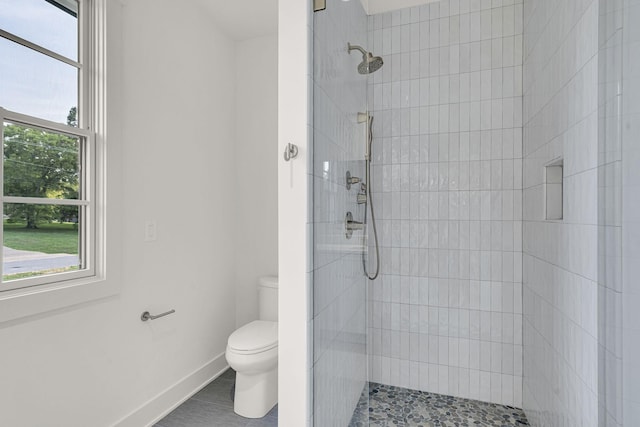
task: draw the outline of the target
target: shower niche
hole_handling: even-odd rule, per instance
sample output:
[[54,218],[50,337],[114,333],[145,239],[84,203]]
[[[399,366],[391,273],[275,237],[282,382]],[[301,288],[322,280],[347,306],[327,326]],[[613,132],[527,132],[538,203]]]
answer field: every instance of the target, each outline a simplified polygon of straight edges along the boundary
[[563,159],[558,159],[545,166],[545,220],[563,220],[563,199],[564,189],[563,166]]

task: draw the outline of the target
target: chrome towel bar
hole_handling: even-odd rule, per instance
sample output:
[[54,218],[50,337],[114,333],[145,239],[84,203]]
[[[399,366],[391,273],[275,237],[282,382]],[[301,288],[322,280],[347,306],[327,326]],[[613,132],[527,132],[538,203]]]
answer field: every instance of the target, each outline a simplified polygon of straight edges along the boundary
[[157,315],[152,315],[147,311],[143,312],[141,316],[141,319],[144,323],[144,321],[153,320],[175,313],[174,309],[171,310]]

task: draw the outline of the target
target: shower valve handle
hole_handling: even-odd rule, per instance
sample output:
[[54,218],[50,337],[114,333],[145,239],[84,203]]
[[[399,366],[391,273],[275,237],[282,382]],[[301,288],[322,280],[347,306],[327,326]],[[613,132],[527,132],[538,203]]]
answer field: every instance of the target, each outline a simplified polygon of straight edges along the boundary
[[353,231],[357,231],[364,230],[366,226],[366,224],[362,222],[354,221],[353,216],[351,212],[347,212],[345,216],[345,235],[348,240],[352,237]]

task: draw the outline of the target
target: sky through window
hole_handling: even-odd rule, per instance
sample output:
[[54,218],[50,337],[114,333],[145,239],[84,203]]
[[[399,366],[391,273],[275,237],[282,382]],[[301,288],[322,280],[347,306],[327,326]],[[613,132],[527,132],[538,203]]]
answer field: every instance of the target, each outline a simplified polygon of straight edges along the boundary
[[[78,104],[78,70],[74,67],[27,48],[7,39],[0,38],[0,106],[10,110],[65,124],[70,109]],[[78,60],[78,25],[76,17],[44,0],[0,0],[0,28],[73,60]]]

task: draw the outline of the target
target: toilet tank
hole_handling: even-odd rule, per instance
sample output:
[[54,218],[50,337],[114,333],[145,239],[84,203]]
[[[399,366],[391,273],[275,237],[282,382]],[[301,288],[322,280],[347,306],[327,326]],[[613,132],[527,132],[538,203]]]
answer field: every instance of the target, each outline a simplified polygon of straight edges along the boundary
[[259,279],[258,291],[259,293],[259,319],[261,320],[278,321],[278,277],[274,276],[264,276]]

